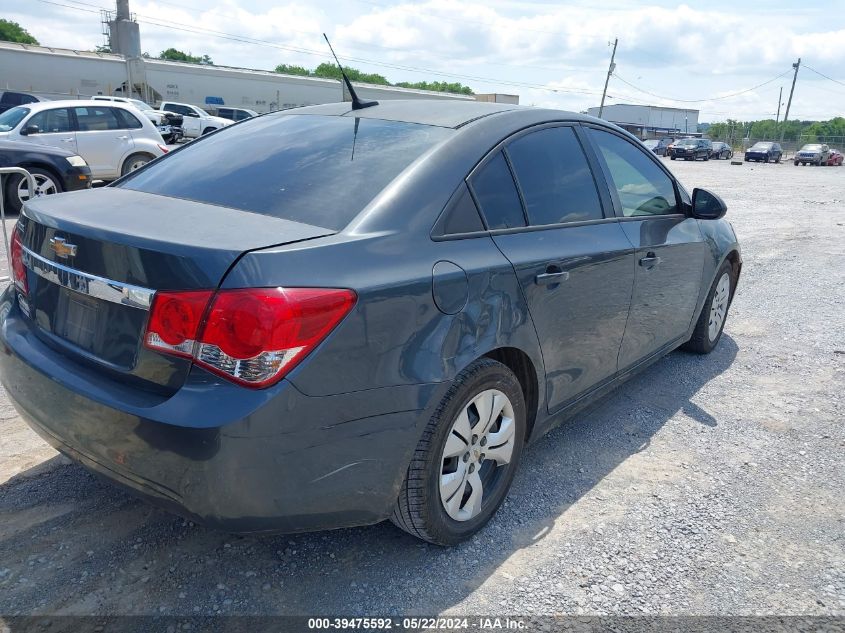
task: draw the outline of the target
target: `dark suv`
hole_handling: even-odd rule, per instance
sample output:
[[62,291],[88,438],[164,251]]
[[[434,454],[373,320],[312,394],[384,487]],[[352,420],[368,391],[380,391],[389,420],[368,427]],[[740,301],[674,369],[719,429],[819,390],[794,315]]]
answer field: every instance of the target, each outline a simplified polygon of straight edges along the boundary
[[712,144],[710,140],[704,139],[689,138],[677,141],[673,144],[670,150],[670,156],[672,160],[679,158],[686,160],[696,160],[700,158],[706,161],[709,160],[712,152]]

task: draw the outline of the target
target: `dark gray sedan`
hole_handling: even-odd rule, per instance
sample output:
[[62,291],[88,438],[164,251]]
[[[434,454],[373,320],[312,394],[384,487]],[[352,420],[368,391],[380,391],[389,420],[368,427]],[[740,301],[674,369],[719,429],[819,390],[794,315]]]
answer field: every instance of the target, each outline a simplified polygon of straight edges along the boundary
[[601,120],[565,112],[472,102],[391,101],[356,111],[344,103],[295,109],[249,119],[179,149],[103,189],[29,201],[12,236],[14,284],[0,299],[0,376],[21,415],[52,445],[96,472],[182,515],[232,532],[303,531],[391,521],[417,537],[439,544],[455,544],[480,529],[504,500],[526,444],[678,346],[702,354],[717,346],[741,269],[740,249],[720,198],[704,190],[687,191],[636,138]]

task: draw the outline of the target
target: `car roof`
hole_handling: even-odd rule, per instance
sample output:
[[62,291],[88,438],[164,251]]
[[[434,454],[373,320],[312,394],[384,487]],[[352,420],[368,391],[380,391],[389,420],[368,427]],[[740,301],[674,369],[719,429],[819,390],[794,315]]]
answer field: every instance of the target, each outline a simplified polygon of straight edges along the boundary
[[[104,107],[104,100],[73,100],[58,100],[24,104],[18,107],[26,107],[34,111],[66,107],[84,107],[89,106]],[[117,107],[131,109],[135,109],[127,103],[116,101],[109,101],[109,107]]]
[[[429,100],[382,100],[377,105],[353,111],[349,102],[337,103],[309,106],[281,111],[285,114],[299,114],[333,116],[344,116],[406,122],[452,128],[458,128],[472,121],[495,114],[522,109],[527,110],[531,109],[523,106],[463,100],[433,99]],[[581,114],[567,113],[572,118],[581,118]]]

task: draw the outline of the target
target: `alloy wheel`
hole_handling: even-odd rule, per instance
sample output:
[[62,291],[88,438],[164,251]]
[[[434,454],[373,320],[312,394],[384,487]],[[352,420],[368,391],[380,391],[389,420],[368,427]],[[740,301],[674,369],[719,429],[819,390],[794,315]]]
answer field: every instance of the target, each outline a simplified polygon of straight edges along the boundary
[[477,516],[481,511],[484,498],[492,492],[502,479],[502,474],[509,464],[514,451],[516,422],[512,403],[504,393],[495,389],[488,389],[475,396],[463,408],[452,424],[441,458],[441,473],[439,487],[442,505],[450,517],[457,521],[467,521]]
[[[55,182],[49,176],[41,174],[33,174],[33,178],[35,182],[35,196],[48,195],[58,193],[58,188]],[[17,188],[17,192],[21,205],[32,197],[32,193],[30,192],[28,180],[25,178],[21,178]]]
[[730,292],[730,276],[726,271],[718,281],[712,300],[708,326],[708,335],[710,340],[714,341],[718,336],[724,321],[727,311]]

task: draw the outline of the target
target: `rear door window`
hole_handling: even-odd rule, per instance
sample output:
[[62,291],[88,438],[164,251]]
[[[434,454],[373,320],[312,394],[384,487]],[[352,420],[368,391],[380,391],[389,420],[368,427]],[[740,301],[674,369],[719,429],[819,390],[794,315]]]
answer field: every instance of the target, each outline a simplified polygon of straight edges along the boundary
[[77,107],[74,109],[77,118],[78,132],[118,130],[124,128],[122,121],[118,119],[116,108],[105,106],[95,106]]
[[132,175],[118,185],[130,189],[230,207],[337,230],[344,227],[399,174],[425,152],[455,134],[453,129],[410,123],[348,117],[280,114],[254,118],[194,143]]
[[471,188],[489,229],[500,229],[522,227],[526,225],[521,201],[512,176],[510,169],[504,156],[500,151],[473,175],[470,182]]
[[508,145],[506,151],[511,162],[524,199],[530,225],[544,225],[601,219],[603,214],[595,182],[584,152],[573,129],[569,127],[553,127],[539,130],[520,137]]

